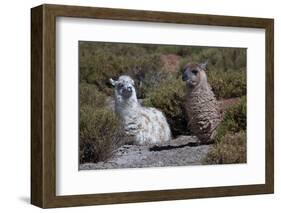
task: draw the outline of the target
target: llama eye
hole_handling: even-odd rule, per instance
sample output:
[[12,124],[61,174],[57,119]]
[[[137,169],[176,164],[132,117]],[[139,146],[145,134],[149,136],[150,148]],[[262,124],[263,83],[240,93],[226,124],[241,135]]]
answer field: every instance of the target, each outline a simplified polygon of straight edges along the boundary
[[191,72],[196,75],[197,75],[198,71],[199,70],[192,70]]
[[120,89],[124,87],[124,85],[122,84],[118,84],[118,88]]

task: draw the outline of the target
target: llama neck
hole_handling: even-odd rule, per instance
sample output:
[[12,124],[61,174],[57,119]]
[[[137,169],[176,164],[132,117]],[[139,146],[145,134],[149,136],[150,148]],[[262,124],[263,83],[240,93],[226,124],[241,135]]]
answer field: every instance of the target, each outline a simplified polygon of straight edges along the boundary
[[137,99],[136,95],[132,95],[130,98],[126,99],[125,99],[121,96],[120,95],[116,95],[115,98],[115,107],[117,112],[123,116],[132,113],[134,113],[135,109],[139,108],[140,106]]
[[202,93],[204,94],[204,93],[209,91],[210,90],[210,86],[207,81],[207,76],[205,74],[201,74],[201,78],[199,84],[194,87],[187,86],[188,88],[187,87],[187,92],[189,95],[196,96]]
[[197,105],[199,102],[202,107],[206,106],[212,102],[216,102],[215,96],[211,89],[210,85],[207,82],[204,86],[200,85],[196,86],[198,87],[190,88],[188,86],[187,91],[187,98],[189,105]]

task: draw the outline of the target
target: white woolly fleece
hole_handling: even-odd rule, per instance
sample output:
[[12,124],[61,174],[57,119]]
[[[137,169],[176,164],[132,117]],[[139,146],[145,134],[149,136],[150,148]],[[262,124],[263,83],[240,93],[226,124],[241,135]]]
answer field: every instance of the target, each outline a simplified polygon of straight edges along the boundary
[[118,85],[121,81],[125,88],[126,87],[132,88],[132,95],[128,98],[123,97],[121,93],[117,88],[117,86],[115,86],[115,110],[117,114],[122,122],[125,132],[126,136],[131,138],[135,144],[141,145],[146,144],[155,144],[168,141],[171,139],[171,132],[169,126],[165,117],[163,113],[155,108],[145,107],[141,106],[138,102],[135,89],[133,80],[128,76],[120,76],[117,82],[116,80],[114,85]]

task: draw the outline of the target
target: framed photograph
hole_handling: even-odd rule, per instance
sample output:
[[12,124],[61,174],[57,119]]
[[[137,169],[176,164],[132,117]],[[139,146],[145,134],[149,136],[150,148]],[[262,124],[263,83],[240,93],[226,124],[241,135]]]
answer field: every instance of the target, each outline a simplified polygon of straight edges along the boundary
[[56,5],[42,5],[31,9],[31,115],[31,204],[44,208],[156,201],[274,193],[274,19],[192,14],[103,8]]

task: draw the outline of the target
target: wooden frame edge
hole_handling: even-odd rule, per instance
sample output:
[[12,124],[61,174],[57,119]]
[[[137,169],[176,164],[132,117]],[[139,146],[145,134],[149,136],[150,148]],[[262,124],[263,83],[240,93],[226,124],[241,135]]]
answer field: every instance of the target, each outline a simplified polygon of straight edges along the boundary
[[[31,9],[31,116],[31,203],[42,208],[50,208],[59,207],[109,204],[171,200],[228,196],[263,194],[274,193],[274,114],[273,110],[274,104],[274,75],[273,71],[274,67],[274,20],[257,18],[225,16],[178,13],[135,10],[83,7],[45,4]],[[85,18],[93,18],[119,20],[140,21],[186,24],[262,28],[266,29],[266,144],[266,183],[258,185],[234,186],[229,186],[189,189],[148,191],[82,195],[56,196],[55,131],[55,105],[56,107],[55,96],[56,83],[55,74],[55,23],[58,16]]]
[[274,19],[269,20],[265,29],[266,31],[266,60],[265,58],[266,64],[266,118],[265,122],[266,126],[266,139],[265,137],[266,145],[266,151],[265,149],[266,155],[266,184],[270,193],[274,193]]
[[43,193],[43,172],[42,164],[43,154],[42,143],[43,145],[42,136],[42,109],[43,111],[42,102],[42,74],[43,54],[42,56],[43,48],[43,9],[42,5],[32,9],[31,12],[31,203],[38,206],[43,207],[44,198]]

